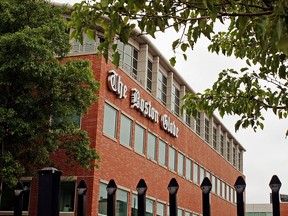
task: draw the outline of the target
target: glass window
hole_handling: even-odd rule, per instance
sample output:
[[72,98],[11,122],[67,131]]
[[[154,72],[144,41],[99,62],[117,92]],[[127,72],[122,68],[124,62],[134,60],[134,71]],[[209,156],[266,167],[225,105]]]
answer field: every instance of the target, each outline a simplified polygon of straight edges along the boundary
[[187,124],[190,128],[191,124],[191,116],[189,114],[185,113],[185,120],[186,126]]
[[233,151],[232,158],[233,156],[232,162],[233,160],[233,166],[236,166],[236,149],[234,145],[233,147]]
[[191,180],[192,180],[191,170],[192,166],[191,168],[192,162],[189,158],[186,158],[186,169],[185,167],[186,174],[185,172],[186,179]]
[[[2,189],[2,193],[0,207],[0,211],[13,211],[14,207],[14,188],[10,188],[7,184],[3,183]],[[23,211],[28,211],[29,206],[30,190],[30,182],[22,182],[22,184],[25,190],[23,194]]]
[[220,139],[220,153],[223,157],[224,155],[224,138],[223,134],[221,134]]
[[167,93],[167,79],[161,71],[159,71],[158,78],[158,87],[157,96],[158,94],[157,98],[160,99],[163,104],[166,105]]
[[215,127],[213,127],[213,148],[216,149],[217,149],[217,128]]
[[183,210],[182,209],[178,209],[178,216],[182,216],[183,214]]
[[192,213],[185,211],[185,216],[191,216],[192,214]]
[[120,143],[128,146],[131,146],[131,134],[132,124],[132,120],[127,117],[126,116],[122,114],[121,116],[120,131]]
[[214,193],[216,193],[216,189],[217,187],[216,183],[216,179],[214,175],[210,175],[213,177],[211,177],[212,191]]
[[230,161],[230,143],[231,142],[227,141],[227,160]]
[[117,50],[119,52],[120,56],[120,61],[119,65],[135,79],[137,79],[137,74],[138,56],[138,52],[134,47],[129,44],[125,45],[120,41],[118,41]]
[[196,132],[199,136],[200,134],[200,126],[201,118],[200,113],[201,112],[197,111],[196,122]]
[[200,179],[198,180],[200,180],[200,184],[201,184],[205,176],[205,174],[204,176],[205,172],[204,168],[200,167],[200,171],[199,175]]
[[209,142],[209,134],[210,136],[209,131],[209,123],[210,123],[209,119],[205,118],[205,141],[208,142]]
[[116,200],[116,216],[127,216],[128,214],[128,192],[125,191],[120,189],[117,189]]
[[174,114],[177,114],[175,115],[179,116],[180,110],[179,105],[180,107],[180,92],[175,85],[173,85],[172,92],[172,103],[173,107],[172,107]]
[[166,148],[167,144],[164,141],[160,140],[159,139],[159,144],[158,157],[158,161],[160,165],[167,166],[166,161],[166,150],[167,146]]
[[234,193],[233,195],[234,191],[232,190],[234,190],[231,186],[230,191],[230,202],[234,203],[232,202],[234,202],[233,197],[234,199]]
[[166,206],[162,203],[157,202],[157,216],[164,216],[165,207]]
[[184,155],[180,153],[178,153],[178,164],[177,162],[178,166],[178,174],[181,176],[185,175],[184,174]]
[[61,182],[60,197],[60,211],[65,212],[74,212],[74,208],[75,192],[76,182]]
[[150,199],[146,199],[146,216],[153,216],[154,210],[153,212],[154,201]]
[[217,195],[220,196],[221,196],[221,183],[220,179],[217,178]]
[[117,110],[112,107],[109,105],[105,103],[104,108],[104,124],[103,129],[104,133],[114,138],[116,138],[117,114]]
[[169,148],[169,162],[168,166],[170,170],[175,171],[176,167],[175,169],[176,166],[175,165],[176,159],[175,161],[176,157],[176,152],[174,148],[170,147]]
[[226,185],[226,196],[225,197],[228,201],[230,198],[229,197],[230,193],[230,189],[229,185]]
[[193,182],[197,184],[199,184],[198,169],[199,165],[198,167],[198,164],[194,163],[193,166]]
[[107,215],[107,191],[106,189],[107,185],[102,183],[100,183],[99,192],[98,209],[98,213],[102,215]]
[[225,184],[222,180],[221,184],[222,182],[222,187],[221,185],[222,190],[222,194],[221,194],[223,198],[227,198],[224,196],[226,196],[225,191]]
[[149,59],[148,61],[147,66],[147,84],[146,88],[150,93],[152,90],[152,63]]
[[155,160],[156,160],[156,135],[155,137],[152,133],[148,132],[148,136],[147,149],[147,155],[148,159]]
[[132,201],[131,212],[131,216],[137,216],[138,214],[138,199],[137,195],[133,194],[132,197]]
[[238,156],[238,170],[241,171],[241,165],[242,161],[241,157],[241,153],[239,151]]
[[135,151],[139,153],[144,154],[144,144],[145,130],[144,128],[137,124],[136,123],[135,130],[134,143],[134,147]]

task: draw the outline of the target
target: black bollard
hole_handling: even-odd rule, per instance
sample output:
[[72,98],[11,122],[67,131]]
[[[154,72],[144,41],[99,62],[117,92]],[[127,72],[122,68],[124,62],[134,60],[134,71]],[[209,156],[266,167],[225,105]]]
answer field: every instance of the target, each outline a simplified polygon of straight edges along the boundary
[[117,186],[114,180],[112,179],[111,179],[108,184],[106,188],[107,192],[107,216],[115,216],[116,210],[116,197],[115,193],[117,189]]
[[279,179],[277,175],[273,175],[271,180],[269,184],[270,187],[272,191],[272,202],[273,212],[273,216],[280,216],[280,206],[279,195],[279,191],[282,185],[282,184]]
[[77,212],[77,216],[86,216],[86,196],[87,188],[86,184],[84,180],[83,181],[82,179],[78,185],[77,189],[78,195],[78,199]]
[[201,186],[202,194],[202,204],[203,212],[203,216],[209,216],[211,215],[210,204],[210,193],[212,186],[211,182],[210,182],[209,178],[205,177],[202,182],[200,188]]
[[38,216],[59,216],[59,209],[60,189],[60,177],[62,173],[58,170],[55,168],[51,167],[47,167],[42,169],[38,171],[39,180],[38,199]]
[[143,179],[139,179],[141,180],[139,181],[136,188],[138,193],[138,216],[145,216],[146,214],[146,196],[147,186],[144,180]]
[[237,216],[243,216],[245,215],[244,206],[244,198],[243,194],[246,187],[246,185],[245,181],[242,176],[239,176],[236,181],[234,185],[235,189],[237,193]]
[[169,210],[170,216],[176,216],[178,215],[177,198],[177,192],[179,188],[179,186],[175,178],[172,178],[169,183],[168,187],[169,195],[169,204],[170,202]]

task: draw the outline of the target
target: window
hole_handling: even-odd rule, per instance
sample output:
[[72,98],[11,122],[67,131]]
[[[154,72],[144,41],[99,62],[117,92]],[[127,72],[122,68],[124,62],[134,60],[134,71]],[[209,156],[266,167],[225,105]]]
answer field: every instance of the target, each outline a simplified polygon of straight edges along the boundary
[[81,124],[81,115],[75,113],[66,116],[58,117],[52,116],[51,119],[51,128],[52,130],[59,129],[59,128],[63,127],[63,124],[73,124],[75,128],[80,128]]
[[216,177],[214,175],[210,175],[213,177],[211,177],[212,191],[214,193],[216,193],[216,187],[217,189],[216,181]]
[[193,214],[190,212],[186,212],[185,210],[185,216],[191,216]]
[[238,170],[241,171],[241,165],[242,161],[241,157],[241,153],[239,151],[238,156]]
[[191,180],[192,180],[191,169],[192,161],[188,158],[186,158],[186,166],[185,170],[186,172],[185,173],[186,179]]
[[137,124],[136,123],[135,130],[134,143],[134,147],[135,151],[141,154],[144,154],[144,144],[145,130],[144,128]]
[[200,113],[201,112],[197,111],[196,120],[196,132],[199,136],[200,134],[200,126],[201,118]]
[[200,167],[200,171],[199,175],[200,179],[199,178],[200,184],[202,184],[202,182],[205,176],[204,177],[205,172],[204,168]]
[[159,139],[159,144],[158,157],[158,161],[160,165],[167,166],[166,161],[166,148],[167,144],[164,141],[160,140]]
[[229,162],[230,160],[230,143],[231,142],[227,141],[227,158],[226,158]]
[[175,115],[179,116],[180,110],[179,105],[180,107],[180,93],[179,89],[177,89],[175,85],[173,85],[172,92],[172,103],[173,107],[172,107],[174,114],[177,114]]
[[206,170],[205,176],[211,181],[211,176],[210,172]]
[[217,147],[217,128],[215,127],[213,127],[213,147],[216,151]]
[[118,42],[117,51],[119,52],[120,56],[120,66],[127,72],[135,79],[137,79],[137,74],[138,56],[138,51],[132,46],[128,44],[129,45],[123,45],[125,44],[119,41]]
[[234,202],[233,197],[234,199],[234,190],[231,186],[230,191],[230,202],[234,203],[232,202]]
[[234,145],[233,147],[233,154],[232,155],[233,159],[232,157],[233,165],[234,166],[236,166],[236,149]]
[[223,157],[224,155],[224,138],[223,134],[221,134],[220,139],[220,153]]
[[72,53],[76,53],[91,52],[96,51],[96,43],[94,39],[90,39],[86,34],[83,34],[83,42],[81,45],[80,41],[76,40],[75,39],[71,40],[71,45],[72,47],[70,52]]
[[132,201],[131,212],[131,216],[137,216],[138,214],[138,199],[137,195],[133,194],[132,197]]
[[104,108],[104,124],[103,129],[104,133],[114,138],[116,138],[117,114],[117,110],[112,107],[109,105],[105,103]]
[[163,73],[160,70],[158,80],[157,86],[158,84],[157,98],[160,99],[161,102],[165,105],[166,105],[167,95],[167,77],[165,77]]
[[157,202],[157,216],[164,216],[165,207],[166,206],[162,203]]
[[208,142],[209,142],[209,119],[205,118],[205,141]]
[[106,189],[107,185],[102,183],[100,183],[99,191],[98,208],[98,213],[102,215],[107,215],[107,193]]
[[191,118],[189,114],[188,115],[186,111],[185,116],[185,120],[186,126],[187,124],[190,128],[191,124]]
[[220,179],[217,178],[217,195],[220,196],[221,196],[221,183]]
[[[14,188],[11,188],[6,185],[8,184],[3,183],[2,189],[2,193],[0,207],[0,211],[13,211],[14,205]],[[28,211],[29,206],[30,190],[29,191],[30,186],[30,182],[22,182],[22,184],[25,190],[23,194],[23,211]]]
[[152,133],[148,132],[148,136],[147,149],[147,155],[148,159],[155,160],[156,160],[156,135],[155,137]]
[[193,166],[193,181],[195,184],[199,184],[198,169],[198,164],[194,163]]
[[149,59],[148,61],[147,66],[147,84],[146,89],[150,92],[152,92],[152,63]]
[[176,215],[181,216],[183,215],[183,210],[182,209],[178,209],[178,214]]
[[154,205],[154,201],[150,199],[147,199],[146,197],[146,216],[153,216],[154,211],[153,210]]
[[169,148],[169,162],[168,166],[170,170],[175,171],[176,167],[175,165],[176,163],[176,150],[174,148],[170,147]]
[[226,197],[225,190],[225,184],[222,180],[221,184],[222,182],[222,187],[221,185],[222,191],[222,195],[221,193],[222,197],[222,198],[226,198],[225,195]]
[[230,189],[229,185],[226,185],[226,196],[225,197],[228,201],[230,198],[229,197],[230,193]]
[[121,116],[120,133],[120,143],[125,145],[127,146],[131,146],[131,134],[132,124],[132,120],[127,117],[126,116],[122,114]]
[[74,206],[75,194],[76,182],[61,182],[60,199],[60,211],[65,212],[74,212]]
[[125,191],[120,189],[117,189],[116,196],[116,215],[121,216],[127,216],[128,214],[128,192]]
[[181,176],[185,175],[184,174],[184,155],[180,153],[178,153],[178,163],[177,161],[178,167],[178,174]]

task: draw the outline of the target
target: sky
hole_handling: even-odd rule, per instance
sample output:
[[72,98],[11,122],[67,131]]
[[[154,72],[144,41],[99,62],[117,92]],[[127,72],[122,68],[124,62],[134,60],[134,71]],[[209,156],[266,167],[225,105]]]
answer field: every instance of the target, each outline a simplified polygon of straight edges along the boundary
[[[225,116],[221,121],[230,131],[247,151],[244,154],[244,174],[246,177],[246,203],[270,203],[270,190],[269,183],[273,175],[277,175],[282,183],[280,193],[284,194],[288,194],[288,139],[285,138],[285,133],[288,128],[288,124],[287,120],[280,120],[271,113],[265,114],[264,130],[258,129],[256,133],[250,128],[240,129],[236,134],[233,127],[238,117],[232,116]],[[188,58],[186,62],[180,55],[177,58],[176,69],[192,88],[195,92],[202,92],[207,88],[211,87],[213,83],[217,80],[218,73],[224,69],[231,68],[238,69],[246,65],[244,61],[230,57],[209,53],[207,49],[208,41],[204,39],[199,40],[193,50],[187,52]],[[151,39],[152,42],[166,59],[170,59],[173,55],[171,46],[175,35],[172,31],[165,34],[157,34],[155,39]],[[53,0],[56,2],[74,4],[78,0]]]

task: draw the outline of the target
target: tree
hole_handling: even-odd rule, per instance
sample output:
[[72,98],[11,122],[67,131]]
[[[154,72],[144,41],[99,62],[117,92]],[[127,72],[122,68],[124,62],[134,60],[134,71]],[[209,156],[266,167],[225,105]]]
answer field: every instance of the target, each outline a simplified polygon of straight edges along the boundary
[[82,61],[68,61],[60,63],[61,59],[66,56],[70,49],[69,36],[66,29],[67,24],[63,16],[64,8],[56,7],[44,0],[1,0],[0,5],[0,95],[0,144],[1,148],[0,163],[0,182],[5,182],[10,185],[17,183],[19,177],[25,175],[31,175],[33,171],[53,164],[50,155],[62,151],[67,157],[67,161],[73,164],[77,163],[86,168],[96,165],[95,160],[99,158],[95,150],[90,148],[90,142],[87,132],[80,129],[73,121],[73,117],[78,116],[86,112],[89,106],[95,101],[99,83],[95,81],[88,62]]
[[[199,37],[206,37],[211,41],[208,50],[217,54],[221,53],[227,56],[233,55],[237,58],[246,60],[247,66],[239,71],[229,69],[219,72],[219,78],[213,85],[202,93],[194,93],[188,94],[184,97],[185,103],[182,108],[195,116],[197,109],[211,115],[217,109],[222,117],[226,114],[238,115],[239,119],[235,125],[236,131],[240,127],[252,127],[255,131],[258,127],[263,128],[263,111],[272,110],[278,118],[287,118],[288,104],[287,60],[288,50],[288,0],[175,0],[157,0],[149,1],[139,0],[135,1],[117,0],[107,0],[83,2],[75,4],[70,25],[76,29],[73,36],[81,41],[82,37],[81,31],[85,31],[91,38],[94,34],[93,26],[99,25],[104,31],[105,42],[98,48],[108,60],[108,52],[112,47],[113,55],[113,62],[117,65],[119,61],[119,53],[117,53],[117,45],[113,44],[115,37],[127,44],[129,37],[145,34],[155,37],[157,31],[165,32],[166,28],[173,28],[179,34],[179,38],[173,42],[171,47],[174,51],[179,50],[183,53],[183,57],[187,60],[186,49],[193,48]],[[221,23],[227,26],[226,31],[216,32],[215,23]],[[176,62],[176,56],[169,60],[173,66]]]

